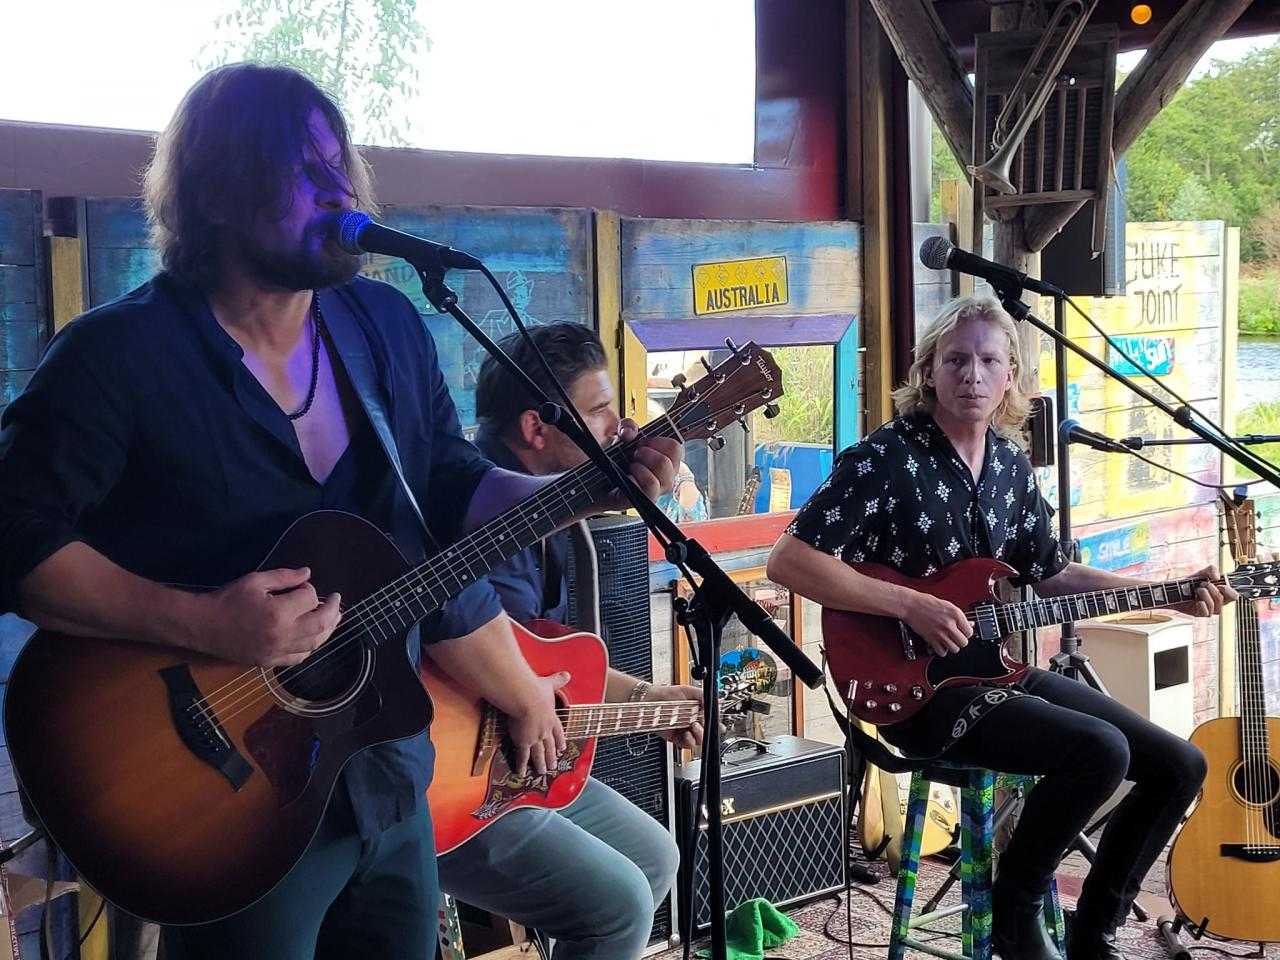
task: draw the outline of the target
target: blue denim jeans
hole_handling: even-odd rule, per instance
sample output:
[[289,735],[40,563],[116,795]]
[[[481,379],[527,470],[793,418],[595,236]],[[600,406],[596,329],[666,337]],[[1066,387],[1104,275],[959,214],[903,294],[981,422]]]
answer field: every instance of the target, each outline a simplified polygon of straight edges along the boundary
[[555,940],[553,960],[637,960],[649,941],[654,912],[672,887],[680,858],[674,840],[663,826],[600,781],[590,779],[577,801],[560,811],[520,810],[511,812],[438,861],[441,888],[458,899],[543,932]]

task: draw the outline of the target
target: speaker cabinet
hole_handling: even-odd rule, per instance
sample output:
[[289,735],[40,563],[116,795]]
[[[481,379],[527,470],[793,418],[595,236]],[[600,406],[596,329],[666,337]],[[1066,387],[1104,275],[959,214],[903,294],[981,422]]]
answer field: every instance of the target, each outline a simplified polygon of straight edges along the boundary
[[[648,572],[648,530],[639,519],[622,514],[593,518],[587,523],[597,557],[601,634],[607,646],[611,666],[644,680],[653,680],[653,659]],[[671,770],[671,750],[667,742],[655,736],[599,739],[592,774],[669,829],[673,829],[673,804]],[[671,897],[667,898],[656,913],[650,943],[664,946],[673,941],[678,932]],[[570,572],[568,623],[577,623],[580,592],[576,582],[577,557],[571,555],[566,565]]]
[[[843,849],[844,811],[844,752],[842,747],[786,735],[769,739],[765,751],[733,749],[724,754],[722,777],[723,842],[726,911],[751,898],[763,897],[780,907],[800,903],[844,886],[846,862]],[[686,897],[688,873],[693,872],[694,885],[691,905],[682,899],[681,910],[692,910],[697,934],[709,930],[710,918],[706,820],[695,810],[701,761],[694,761],[676,772],[676,791],[682,855],[680,897]]]

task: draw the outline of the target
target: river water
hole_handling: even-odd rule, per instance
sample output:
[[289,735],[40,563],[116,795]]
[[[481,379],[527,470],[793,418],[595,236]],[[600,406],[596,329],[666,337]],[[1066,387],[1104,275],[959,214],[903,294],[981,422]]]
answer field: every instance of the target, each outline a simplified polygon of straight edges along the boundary
[[1237,363],[1237,410],[1242,411],[1248,407],[1259,402],[1280,400],[1280,338],[1270,337],[1241,337],[1239,341]]

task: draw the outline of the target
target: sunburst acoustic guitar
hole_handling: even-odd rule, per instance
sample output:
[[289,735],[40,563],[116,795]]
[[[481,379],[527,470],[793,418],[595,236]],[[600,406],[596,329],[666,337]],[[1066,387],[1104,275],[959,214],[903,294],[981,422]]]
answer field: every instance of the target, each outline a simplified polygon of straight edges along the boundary
[[[431,718],[431,703],[406,654],[407,632],[464,587],[601,499],[613,484],[598,467],[589,462],[554,479],[527,499],[419,565],[410,565],[383,532],[357,516],[330,511],[307,514],[288,527],[261,567],[309,567],[319,596],[339,591],[346,605],[332,637],[299,666],[258,669],[130,639],[86,638],[39,630],[15,662],[4,700],[5,727],[14,770],[42,825],[88,883],[130,914],[167,924],[198,924],[234,914],[269,892],[301,856],[321,821],[338,775],[352,755],[375,744],[421,733]],[[679,395],[670,410],[640,431],[642,437],[710,438],[752,409],[776,400],[782,393],[782,376],[768,353],[749,343]],[[631,444],[619,444],[609,454],[624,463]]]
[[[1168,860],[1170,896],[1180,913],[1196,929],[1222,938],[1271,942],[1280,941],[1280,718],[1266,716],[1258,612],[1254,601],[1243,598],[1236,606],[1237,678],[1240,716],[1212,719],[1196,727],[1190,739],[1206,756],[1209,771],[1196,806],[1176,837]],[[1242,565],[1253,560],[1257,549],[1254,507],[1250,500],[1237,504],[1224,497],[1224,520],[1233,557]]]

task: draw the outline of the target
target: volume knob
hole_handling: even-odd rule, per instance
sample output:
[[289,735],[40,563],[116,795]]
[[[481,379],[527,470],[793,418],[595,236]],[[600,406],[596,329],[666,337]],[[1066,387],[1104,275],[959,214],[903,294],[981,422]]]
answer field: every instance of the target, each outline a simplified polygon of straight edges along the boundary
[[922,687],[918,685],[913,685],[910,690],[911,697],[916,700],[921,700],[924,696],[924,691]]
[[871,699],[867,699],[864,704],[865,708],[869,710],[875,710],[878,706],[878,701]]

